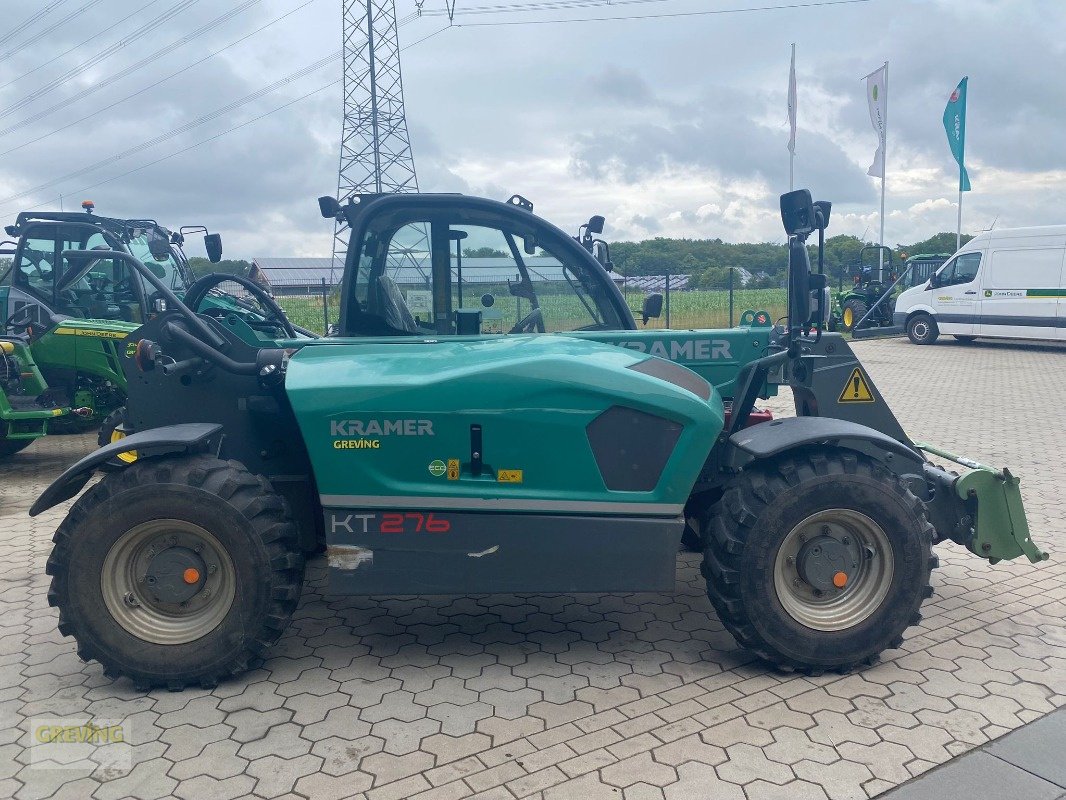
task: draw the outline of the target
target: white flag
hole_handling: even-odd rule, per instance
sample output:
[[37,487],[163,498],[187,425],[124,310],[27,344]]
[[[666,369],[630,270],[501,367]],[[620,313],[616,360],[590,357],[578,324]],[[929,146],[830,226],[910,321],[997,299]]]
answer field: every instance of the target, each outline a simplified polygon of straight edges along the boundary
[[790,137],[788,146],[789,152],[795,154],[795,148],[797,128],[797,93],[795,63],[795,46],[793,43],[792,47],[791,64],[788,91],[788,116],[790,127]]
[[885,81],[886,64],[866,77],[866,87],[869,110],[872,125],[878,136],[878,145],[873,162],[868,170],[868,175],[881,178],[885,178],[885,126],[887,103],[887,91]]

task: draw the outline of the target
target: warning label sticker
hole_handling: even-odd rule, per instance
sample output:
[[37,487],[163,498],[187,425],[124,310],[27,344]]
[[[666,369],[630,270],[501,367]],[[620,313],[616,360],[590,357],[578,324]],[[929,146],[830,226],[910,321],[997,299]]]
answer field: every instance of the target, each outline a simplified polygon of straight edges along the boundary
[[460,476],[460,463],[459,459],[449,459],[447,463],[447,479],[451,481],[459,480]]
[[514,483],[523,483],[523,470],[499,470],[497,474],[497,482]]
[[868,382],[860,368],[856,367],[852,372],[847,382],[844,386],[838,399],[838,403],[874,403],[875,399]]

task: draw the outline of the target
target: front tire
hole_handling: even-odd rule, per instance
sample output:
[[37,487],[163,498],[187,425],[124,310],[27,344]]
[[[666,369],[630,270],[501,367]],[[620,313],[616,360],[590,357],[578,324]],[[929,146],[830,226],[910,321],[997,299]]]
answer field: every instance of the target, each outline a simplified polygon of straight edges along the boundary
[[874,662],[883,650],[900,646],[905,628],[920,621],[919,605],[932,593],[928,578],[937,561],[931,550],[933,532],[921,503],[896,477],[874,461],[847,451],[793,454],[744,470],[704,519],[704,572],[709,597],[722,621],[738,642],[765,660],[782,667],[816,674],[828,670],[845,671]]
[[842,316],[841,329],[845,332],[852,332],[869,310],[866,303],[860,300],[852,299],[845,303],[842,310]]
[[936,322],[930,315],[923,313],[919,313],[909,320],[906,328],[908,337],[912,343],[919,345],[930,345],[936,342],[939,335],[939,330]]
[[106,477],[78,501],[53,536],[54,546],[45,571],[53,577],[48,602],[60,609],[59,631],[76,639],[80,658],[99,661],[109,677],[128,676],[139,689],[164,686],[174,691],[189,685],[209,687],[226,678],[240,674],[261,657],[283,632],[296,606],[302,586],[304,561],[299,552],[297,533],[283,501],[264,478],[254,476],[236,462],[198,455],[144,461]]

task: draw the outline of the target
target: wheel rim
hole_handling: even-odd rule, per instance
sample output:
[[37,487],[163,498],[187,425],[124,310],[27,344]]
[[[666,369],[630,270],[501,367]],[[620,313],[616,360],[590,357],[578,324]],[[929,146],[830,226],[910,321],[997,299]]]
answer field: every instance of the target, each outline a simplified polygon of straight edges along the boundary
[[843,315],[843,324],[847,327],[852,327],[854,320],[854,314],[852,308],[845,308]]
[[[132,463],[136,461],[138,457],[136,450],[132,450],[120,453],[115,458],[125,463]],[[110,438],[111,444],[127,437],[125,432],[116,427],[112,432]]]
[[[852,627],[869,618],[879,607],[889,592],[894,572],[892,545],[883,529],[867,515],[848,509],[828,509],[811,515],[798,524],[782,541],[775,560],[774,573],[775,590],[782,607],[794,620],[811,629],[822,631],[838,631]],[[837,584],[839,573],[844,575],[844,586]]]
[[918,321],[913,324],[912,331],[916,339],[925,339],[928,334],[928,325],[923,321]]
[[195,641],[216,629],[228,613],[233,603],[236,585],[232,561],[217,539],[204,528],[184,520],[160,519],[143,523],[128,530],[110,547],[101,572],[101,591],[105,605],[118,624],[137,638],[154,644],[175,645]]

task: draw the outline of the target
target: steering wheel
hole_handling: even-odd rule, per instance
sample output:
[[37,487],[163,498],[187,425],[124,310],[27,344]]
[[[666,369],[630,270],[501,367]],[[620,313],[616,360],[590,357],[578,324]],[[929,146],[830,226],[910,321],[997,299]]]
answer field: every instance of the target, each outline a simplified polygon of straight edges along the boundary
[[203,276],[190,286],[183,299],[186,306],[198,313],[200,304],[211,289],[220,284],[229,281],[235,282],[245,288],[260,304],[268,313],[268,319],[278,326],[289,338],[299,338],[297,333],[281,308],[263,287],[251,280],[237,275],[217,273],[213,273]]
[[524,333],[531,333],[535,330],[541,333],[545,333],[545,327],[541,310],[539,307],[534,309],[520,320],[509,332],[509,334]]
[[21,328],[23,334],[33,326],[32,313],[25,307],[20,309],[13,314],[5,321],[4,328],[4,333],[8,330],[17,330]]

